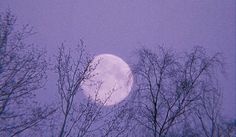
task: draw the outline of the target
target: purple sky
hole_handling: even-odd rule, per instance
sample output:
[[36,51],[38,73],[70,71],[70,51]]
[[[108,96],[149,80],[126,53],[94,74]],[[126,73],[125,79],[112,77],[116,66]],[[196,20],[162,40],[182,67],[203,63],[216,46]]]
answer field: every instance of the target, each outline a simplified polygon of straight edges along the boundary
[[226,61],[227,77],[221,80],[224,94],[224,109],[226,114],[230,116],[236,115],[236,85],[236,75],[235,71],[236,63],[236,12],[236,0],[230,0],[225,1],[221,0],[115,0],[36,0],[0,0],[0,11],[2,12],[9,7],[18,17],[18,24],[29,24],[33,26],[38,33],[33,38],[34,43],[46,48],[50,55],[55,54],[55,50],[60,43],[65,41],[68,45],[77,43],[81,37],[84,40],[90,52],[94,54],[109,53],[119,56],[129,63],[129,58],[134,50],[143,45],[152,48],[156,45],[161,44],[181,52],[198,45],[205,47],[211,53],[222,51],[225,55]]

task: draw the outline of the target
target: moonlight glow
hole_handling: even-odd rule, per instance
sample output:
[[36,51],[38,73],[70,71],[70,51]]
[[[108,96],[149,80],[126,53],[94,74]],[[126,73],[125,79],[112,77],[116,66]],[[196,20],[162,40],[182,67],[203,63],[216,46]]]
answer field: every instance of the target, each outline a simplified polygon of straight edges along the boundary
[[96,65],[97,64],[96,68],[92,73],[93,77],[83,83],[82,87],[86,96],[90,97],[94,100],[98,99],[103,102],[107,101],[106,102],[105,105],[113,105],[118,103],[125,99],[128,96],[132,86],[133,82],[133,77],[130,69],[127,63],[126,63],[120,58],[116,56],[109,54],[102,54],[95,57],[92,63],[92,65]]

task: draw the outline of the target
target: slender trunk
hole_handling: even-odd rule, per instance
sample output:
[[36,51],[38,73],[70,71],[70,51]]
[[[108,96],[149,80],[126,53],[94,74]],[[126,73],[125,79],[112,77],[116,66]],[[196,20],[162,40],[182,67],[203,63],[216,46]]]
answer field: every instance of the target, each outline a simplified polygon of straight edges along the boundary
[[157,112],[156,103],[154,103],[154,137],[157,137]]
[[69,103],[67,103],[67,105],[65,115],[62,126],[60,132],[59,137],[63,137],[64,131],[65,131],[65,127],[67,120],[67,119],[69,112]]
[[64,132],[67,119],[67,115],[68,116],[66,113],[64,120],[63,119],[63,124],[60,131],[59,137],[63,137],[63,134]]

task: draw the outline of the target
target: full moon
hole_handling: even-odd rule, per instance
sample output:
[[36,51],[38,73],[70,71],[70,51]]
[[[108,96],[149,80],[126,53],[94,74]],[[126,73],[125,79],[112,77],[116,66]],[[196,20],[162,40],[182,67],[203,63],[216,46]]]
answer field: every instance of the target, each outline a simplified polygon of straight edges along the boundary
[[133,82],[133,76],[130,68],[127,63],[120,58],[114,55],[110,54],[100,54],[102,55],[95,56],[95,57],[92,62],[92,66],[96,66],[94,70],[91,73],[91,77],[82,84],[82,88],[86,96],[89,97],[95,101],[99,101],[103,103],[107,106],[114,105],[120,102],[126,98],[131,90]]

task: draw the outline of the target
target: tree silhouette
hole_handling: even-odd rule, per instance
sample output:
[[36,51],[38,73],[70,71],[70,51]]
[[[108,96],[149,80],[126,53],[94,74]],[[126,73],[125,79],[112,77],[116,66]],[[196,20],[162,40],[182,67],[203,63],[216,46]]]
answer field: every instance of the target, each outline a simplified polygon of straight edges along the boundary
[[22,30],[18,31],[15,30],[16,17],[12,15],[10,11],[8,11],[0,16],[0,136],[13,136],[17,135],[30,128],[37,125],[41,121],[47,117],[51,113],[48,108],[36,107],[38,103],[33,100],[34,95],[33,91],[34,91],[40,88],[44,85],[46,76],[45,74],[47,66],[45,61],[43,52],[39,50],[32,48],[30,44],[25,44],[25,39],[33,34],[32,29],[27,25],[23,26]]
[[[60,137],[75,136],[79,137],[95,135],[108,136],[112,133],[115,134],[114,132],[120,124],[118,123],[114,124],[117,120],[122,121],[123,116],[118,115],[124,112],[125,108],[120,106],[116,106],[110,107],[111,110],[107,111],[105,105],[109,97],[104,100],[100,100],[98,97],[98,93],[102,84],[102,81],[93,81],[97,88],[95,92],[95,99],[89,98],[91,97],[85,98],[81,97],[82,93],[82,84],[87,80],[88,80],[97,74],[92,73],[96,68],[99,62],[92,62],[93,58],[85,51],[85,47],[84,43],[81,39],[80,42],[75,50],[72,51],[65,48],[64,43],[60,48],[57,57],[56,56],[57,62],[55,68],[58,78],[57,82],[58,92],[59,97],[58,101],[60,105],[56,108],[59,108],[57,113],[60,118],[60,122],[54,122],[54,127],[60,127],[56,132],[59,134],[53,133]],[[112,125],[105,126],[105,122]],[[120,133],[121,135],[121,131],[116,131]],[[59,119],[53,119],[57,121]]]
[[56,72],[58,75],[58,79],[57,83],[58,89],[58,93],[60,97],[60,109],[63,115],[61,127],[59,131],[59,137],[70,136],[73,134],[73,136],[84,136],[91,125],[96,119],[101,112],[100,109],[102,108],[97,105],[89,100],[86,104],[80,104],[80,107],[76,99],[76,95],[82,90],[81,85],[83,82],[91,77],[91,73],[96,67],[91,64],[93,58],[89,58],[86,54],[84,48],[83,41],[79,41],[81,45],[78,46],[78,50],[77,57],[73,58],[70,52],[66,52],[63,44],[59,49],[59,53],[57,59]]
[[[217,73],[216,68],[219,68],[222,64],[220,56],[218,53],[211,57],[207,56],[203,48],[199,47],[195,47],[192,52],[186,54],[182,57],[178,56],[171,51],[160,47],[157,53],[147,49],[142,49],[138,51],[138,55],[139,59],[137,64],[134,67],[137,83],[137,88],[134,94],[133,106],[135,106],[136,115],[134,118],[138,126],[136,127],[143,129],[145,135],[157,137],[167,136],[173,133],[174,129],[179,127],[183,121],[187,119],[189,115],[193,114],[197,109],[205,112],[210,111],[214,112],[216,114],[210,113],[218,116],[219,111],[217,108],[219,105],[221,95],[217,89],[214,80],[216,80],[215,76]],[[209,101],[209,96],[205,98],[209,91],[213,98]],[[197,118],[201,119],[202,114]],[[191,124],[191,121],[187,122]],[[215,134],[211,135],[215,137]],[[211,130],[213,130],[212,126]]]

